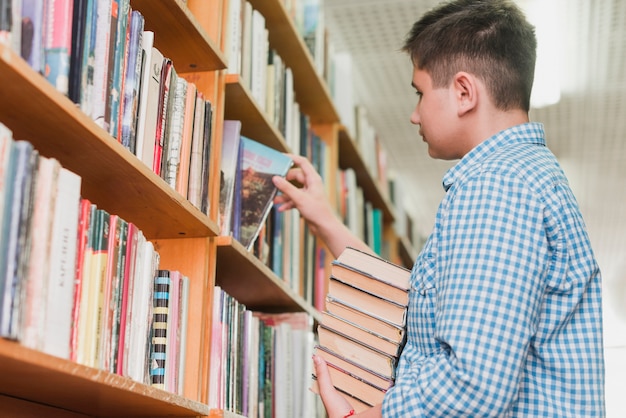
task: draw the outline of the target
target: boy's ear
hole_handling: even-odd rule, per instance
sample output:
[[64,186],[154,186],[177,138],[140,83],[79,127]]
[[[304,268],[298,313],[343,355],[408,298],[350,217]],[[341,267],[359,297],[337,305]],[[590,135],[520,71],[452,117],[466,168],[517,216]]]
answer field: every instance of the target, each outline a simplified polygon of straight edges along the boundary
[[478,81],[474,75],[466,72],[458,72],[453,79],[453,87],[457,103],[458,115],[459,117],[475,109],[478,103],[479,94],[478,87]]

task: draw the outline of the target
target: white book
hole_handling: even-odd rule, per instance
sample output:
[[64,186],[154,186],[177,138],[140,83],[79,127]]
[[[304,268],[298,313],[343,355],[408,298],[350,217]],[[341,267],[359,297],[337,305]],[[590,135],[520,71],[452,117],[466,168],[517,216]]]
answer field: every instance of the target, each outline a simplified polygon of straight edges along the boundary
[[190,279],[186,276],[182,276],[181,284],[180,313],[180,333],[179,354],[177,372],[178,370],[178,384],[176,394],[183,395],[185,375],[186,352],[187,346],[188,322],[189,299],[190,285]]
[[187,88],[187,82],[183,77],[177,76],[175,83],[175,88],[172,102],[171,115],[166,126],[166,134],[165,147],[163,151],[164,165],[163,163],[164,170],[161,175],[168,185],[175,189],[180,160],[182,137],[185,112],[185,108]]
[[157,127],[159,98],[159,94],[164,56],[157,48],[153,47],[151,51],[149,74],[145,102],[145,109],[141,110],[145,113],[144,123],[142,127],[143,133],[141,137],[137,136],[137,142],[141,142],[142,153],[137,155],[147,166],[153,169],[155,146]]
[[150,31],[144,31],[141,40],[142,56],[141,79],[139,87],[138,116],[137,122],[135,155],[139,158],[142,159],[145,141],[143,140],[146,128],[146,119],[147,111],[150,106],[148,100],[148,96],[150,81],[152,60],[153,54],[152,52],[154,40],[154,32]]
[[245,87],[250,88],[251,84],[250,83],[252,60],[251,46],[252,34],[252,20],[253,10],[251,5],[248,1],[244,2],[244,7],[242,17],[242,36],[241,59],[241,70],[240,68],[241,82]]
[[76,235],[79,221],[80,194],[82,177],[62,167],[59,172],[57,186],[57,196],[54,207],[51,240],[50,266],[47,281],[47,301],[45,315],[43,346],[42,351],[66,359],[70,359],[70,339],[72,327],[72,312],[74,297],[74,278],[77,249]]
[[242,0],[233,0],[228,2],[228,27],[225,51],[227,52],[228,62],[228,73],[233,74],[240,74],[241,70],[241,59],[242,37]]
[[28,265],[25,281],[22,287],[22,296],[23,306],[21,318],[21,341],[25,346],[38,350],[42,350],[43,344],[46,304],[48,300],[47,289],[48,268],[50,257],[50,239],[52,230],[53,212],[55,205],[58,177],[61,166],[58,160],[44,157],[40,157],[35,182],[35,188],[33,200],[33,211],[31,219],[31,235],[29,255],[31,261]]
[[158,268],[159,257],[152,243],[146,240],[142,233],[138,242],[140,254],[137,259],[136,275],[130,301],[131,305],[129,309],[130,316],[127,320],[127,327],[130,331],[125,355],[127,369],[125,375],[136,381],[148,384],[148,359],[149,355],[148,344],[152,322],[152,298],[155,273]]
[[264,111],[266,106],[265,100],[266,94],[266,84],[267,58],[268,33],[265,24],[265,17],[256,9],[252,11],[251,34],[251,43],[250,52],[251,56],[250,85],[250,91],[255,100],[258,107]]

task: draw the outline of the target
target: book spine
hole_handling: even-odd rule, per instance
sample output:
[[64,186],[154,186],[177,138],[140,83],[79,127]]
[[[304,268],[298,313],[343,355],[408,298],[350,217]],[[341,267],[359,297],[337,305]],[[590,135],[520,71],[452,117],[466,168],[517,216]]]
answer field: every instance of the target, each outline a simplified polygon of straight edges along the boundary
[[169,313],[170,293],[170,284],[171,286],[170,272],[166,270],[159,270],[154,282],[154,314],[152,344],[152,349],[150,358],[151,362],[150,374],[151,380],[151,385],[161,389],[165,389],[166,374],[167,336],[168,331],[167,326]]
[[44,74],[48,81],[60,92],[67,96],[69,89],[70,54],[72,42],[72,28],[73,0],[50,0],[48,9],[46,13],[44,58],[45,62],[44,70]]

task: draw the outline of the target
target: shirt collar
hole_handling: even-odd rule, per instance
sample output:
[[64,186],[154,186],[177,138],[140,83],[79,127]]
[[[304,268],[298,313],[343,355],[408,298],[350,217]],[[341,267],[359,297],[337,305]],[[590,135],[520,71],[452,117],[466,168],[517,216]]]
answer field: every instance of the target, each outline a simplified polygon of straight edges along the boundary
[[460,161],[447,171],[443,178],[443,187],[446,192],[457,179],[461,177],[465,172],[476,165],[481,163],[498,150],[508,145],[525,143],[545,146],[545,138],[543,124],[535,122],[531,122],[514,126],[503,130],[482,142],[465,155]]

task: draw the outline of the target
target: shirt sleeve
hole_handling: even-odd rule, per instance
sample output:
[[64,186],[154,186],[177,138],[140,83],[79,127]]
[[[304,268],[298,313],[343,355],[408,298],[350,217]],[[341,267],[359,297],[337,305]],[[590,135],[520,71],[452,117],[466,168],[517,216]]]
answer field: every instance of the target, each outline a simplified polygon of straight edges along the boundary
[[[417,278],[434,281],[432,308],[434,324],[432,336],[440,350],[422,354],[409,336],[401,361],[402,369],[393,388],[388,392],[383,405],[383,416],[424,416],[433,417],[502,416],[515,399],[531,340],[536,329],[544,290],[544,279],[549,253],[544,222],[544,206],[536,195],[519,180],[496,173],[484,173],[478,178],[469,180],[448,191],[449,195],[440,209],[439,225],[435,228],[436,240],[434,278]],[[414,315],[422,306],[409,306],[409,316]],[[425,303],[419,298],[412,298],[410,303]],[[429,317],[421,313],[419,319]]]

